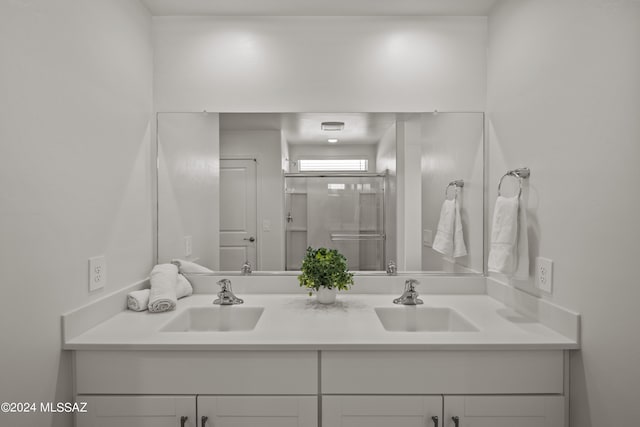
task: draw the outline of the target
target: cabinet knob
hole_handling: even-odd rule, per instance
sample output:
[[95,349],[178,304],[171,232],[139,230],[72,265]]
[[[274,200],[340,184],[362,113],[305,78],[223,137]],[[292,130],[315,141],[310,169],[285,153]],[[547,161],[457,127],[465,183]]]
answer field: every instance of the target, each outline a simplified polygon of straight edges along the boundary
[[202,416],[201,419],[201,427],[205,427],[206,423],[207,423],[208,417],[206,416]]
[[452,419],[454,423],[454,425],[455,427],[459,427],[459,417],[457,416],[453,416]]
[[180,425],[181,427],[185,427],[186,422],[188,419],[188,417],[186,416],[181,416],[180,421]]
[[439,423],[439,418],[436,416],[432,416],[431,418],[434,424],[434,427],[438,427]]

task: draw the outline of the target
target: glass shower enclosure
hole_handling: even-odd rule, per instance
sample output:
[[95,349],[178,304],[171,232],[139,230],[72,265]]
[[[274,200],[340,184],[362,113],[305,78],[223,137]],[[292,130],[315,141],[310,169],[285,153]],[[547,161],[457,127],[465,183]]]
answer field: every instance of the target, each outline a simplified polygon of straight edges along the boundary
[[285,175],[285,196],[286,270],[299,270],[307,247],[324,247],[336,249],[346,257],[349,269],[355,271],[384,270],[385,256],[384,203],[385,175],[365,173],[351,174],[320,174],[296,173]]

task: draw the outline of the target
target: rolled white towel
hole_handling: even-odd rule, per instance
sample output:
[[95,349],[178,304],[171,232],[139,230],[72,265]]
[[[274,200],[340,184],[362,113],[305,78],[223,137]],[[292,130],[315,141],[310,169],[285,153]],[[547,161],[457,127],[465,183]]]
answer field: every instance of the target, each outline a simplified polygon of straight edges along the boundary
[[180,273],[184,274],[195,273],[213,273],[213,271],[205,267],[193,262],[179,259],[174,259],[170,262],[178,267]]
[[148,310],[150,289],[143,289],[136,291],[130,292],[127,296],[127,305],[128,309],[135,311],[143,311]]
[[176,291],[177,298],[179,299],[193,294],[193,289],[191,283],[182,274],[178,274],[177,278]]
[[[127,295],[127,305],[128,309],[139,312],[147,310],[149,303],[150,289],[144,289],[131,292]],[[179,299],[193,294],[193,289],[189,281],[182,275],[178,273],[176,287],[176,297]]]
[[148,308],[150,312],[161,312],[173,310],[175,309],[177,302],[176,286],[177,282],[178,270],[177,266],[170,264],[158,264],[151,270],[150,277],[151,287],[150,291]]

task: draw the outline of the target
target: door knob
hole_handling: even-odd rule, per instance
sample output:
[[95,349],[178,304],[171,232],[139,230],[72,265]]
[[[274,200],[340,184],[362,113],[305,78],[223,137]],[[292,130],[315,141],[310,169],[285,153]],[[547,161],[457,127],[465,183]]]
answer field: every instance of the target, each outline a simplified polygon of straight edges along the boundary
[[256,239],[252,236],[248,238],[244,238],[243,240],[251,242],[254,242]]

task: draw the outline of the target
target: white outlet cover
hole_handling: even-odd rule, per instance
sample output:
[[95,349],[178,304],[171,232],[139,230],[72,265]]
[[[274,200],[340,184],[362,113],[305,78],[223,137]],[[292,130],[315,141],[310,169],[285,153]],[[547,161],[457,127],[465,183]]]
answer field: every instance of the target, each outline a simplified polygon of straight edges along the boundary
[[103,288],[106,284],[107,281],[106,260],[105,256],[98,256],[96,257],[89,258],[89,292],[94,291]]
[[544,292],[551,294],[553,289],[553,262],[552,260],[540,257],[536,257],[536,262],[535,283],[537,288]]
[[185,236],[184,239],[185,252],[185,256],[187,257],[191,256],[193,251],[193,247],[192,236]]

